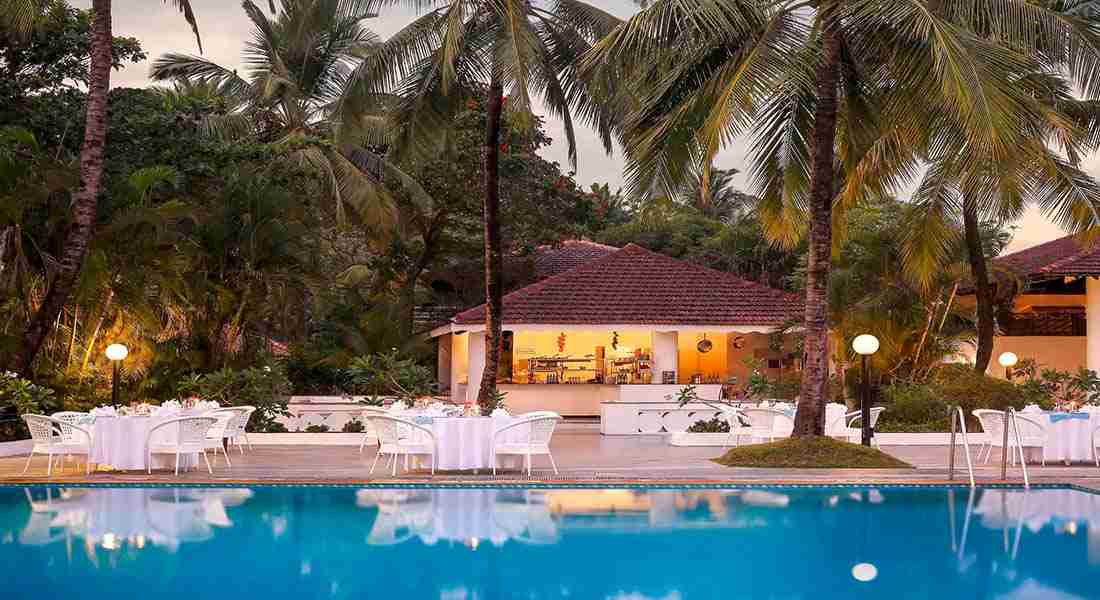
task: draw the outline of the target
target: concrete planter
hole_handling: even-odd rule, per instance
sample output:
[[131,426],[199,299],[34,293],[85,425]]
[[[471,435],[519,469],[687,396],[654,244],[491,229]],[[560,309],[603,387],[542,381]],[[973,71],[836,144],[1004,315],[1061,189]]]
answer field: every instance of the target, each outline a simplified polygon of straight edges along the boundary
[[33,441],[28,439],[29,440],[22,440],[0,443],[0,457],[8,457],[29,454],[33,445]]

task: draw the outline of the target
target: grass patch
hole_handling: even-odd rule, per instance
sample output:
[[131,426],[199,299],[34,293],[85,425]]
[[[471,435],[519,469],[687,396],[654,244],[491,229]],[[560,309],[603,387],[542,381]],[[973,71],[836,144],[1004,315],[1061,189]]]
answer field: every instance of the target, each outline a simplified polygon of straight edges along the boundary
[[714,461],[720,464],[733,467],[786,468],[885,468],[906,469],[912,466],[879,450],[827,437],[789,438],[770,443],[749,445],[733,448]]

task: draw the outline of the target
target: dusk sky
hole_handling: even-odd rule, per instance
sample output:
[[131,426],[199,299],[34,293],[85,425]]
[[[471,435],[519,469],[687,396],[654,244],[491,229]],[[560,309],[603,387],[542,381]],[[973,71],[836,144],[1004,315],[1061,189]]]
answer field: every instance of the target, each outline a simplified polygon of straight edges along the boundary
[[[171,6],[157,0],[114,0],[114,34],[139,38],[150,60],[166,52],[197,53],[197,47],[190,29],[179,13]],[[242,43],[250,37],[250,24],[239,3],[231,0],[191,0],[198,20],[206,58],[228,67],[240,68]],[[577,131],[578,151],[577,181],[583,185],[595,182],[609,182],[613,190],[622,183],[622,156],[607,156],[595,135],[583,127]],[[1018,224],[1011,250],[1021,249],[1062,235],[1061,230],[1032,208]],[[383,37],[391,35],[409,22],[415,15],[408,8],[386,8],[381,16],[368,22],[370,28]],[[150,64],[146,62],[129,66],[112,74],[112,86],[143,87],[149,85],[148,73]],[[731,146],[720,154],[717,163],[724,168],[745,169],[746,142],[742,142]],[[620,17],[627,17],[638,8],[629,0],[597,0],[595,4]],[[566,149],[563,141],[542,152],[546,158],[560,162],[568,170]],[[549,134],[556,140],[564,140],[560,121],[550,119],[547,126]],[[1086,163],[1087,170],[1094,175],[1100,174],[1100,157],[1092,156]],[[90,8],[91,0],[69,0],[78,8]],[[266,2],[261,1],[259,5],[266,8]]]

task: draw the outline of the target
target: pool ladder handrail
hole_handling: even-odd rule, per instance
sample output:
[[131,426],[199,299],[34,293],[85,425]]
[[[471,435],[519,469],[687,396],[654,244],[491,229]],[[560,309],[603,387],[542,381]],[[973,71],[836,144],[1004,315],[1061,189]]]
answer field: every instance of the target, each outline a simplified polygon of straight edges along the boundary
[[1017,411],[1012,407],[1007,407],[1004,412],[1001,479],[1006,481],[1008,456],[1010,452],[1008,448],[1008,431],[1010,426],[1014,433],[1016,444],[1016,448],[1021,465],[1025,489],[1029,489],[1029,477],[1024,453],[1018,428],[1017,417]]
[[956,437],[957,429],[961,427],[962,437],[968,471],[970,486],[972,488],[976,487],[973,466],[971,458],[967,431],[965,423],[965,417],[961,407],[957,405],[950,408],[951,416],[951,430],[949,455],[948,478],[949,482],[953,480],[955,467]]

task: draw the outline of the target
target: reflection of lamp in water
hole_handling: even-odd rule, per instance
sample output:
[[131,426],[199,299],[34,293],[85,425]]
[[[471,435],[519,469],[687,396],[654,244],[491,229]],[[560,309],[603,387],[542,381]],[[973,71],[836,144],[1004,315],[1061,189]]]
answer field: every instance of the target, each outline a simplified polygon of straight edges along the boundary
[[878,573],[876,566],[870,563],[858,563],[852,567],[852,571],[851,572],[854,579],[861,582],[869,582],[875,579]]

